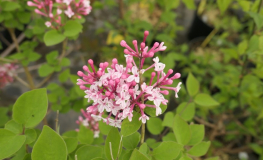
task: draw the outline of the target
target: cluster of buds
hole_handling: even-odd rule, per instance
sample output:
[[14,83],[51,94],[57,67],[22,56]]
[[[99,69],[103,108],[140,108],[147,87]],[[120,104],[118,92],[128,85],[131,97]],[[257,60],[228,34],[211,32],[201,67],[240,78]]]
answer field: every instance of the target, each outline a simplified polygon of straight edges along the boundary
[[11,82],[13,82],[14,79],[13,78],[15,75],[15,71],[17,68],[18,67],[13,64],[7,63],[8,64],[4,64],[0,65],[0,88],[4,87],[6,85]]
[[61,14],[65,14],[68,18],[76,19],[74,18],[81,18],[81,15],[88,15],[91,11],[92,7],[90,5],[90,1],[88,0],[35,0],[31,1],[28,1],[27,4],[29,6],[33,6],[38,8],[34,10],[36,13],[48,18],[48,21],[44,22],[47,27],[56,28],[63,26],[62,19],[61,17],[64,16]]
[[[84,117],[84,118],[81,116],[79,116],[79,119],[75,122],[79,125],[82,125],[93,131],[94,135],[94,138],[98,138],[99,136],[100,131],[99,130],[99,126],[98,121],[97,119],[92,117],[91,115],[98,115],[99,113],[99,112],[95,110],[91,112],[86,112],[82,109],[81,111]],[[78,128],[77,131],[79,131]]]
[[[78,80],[77,84],[81,87],[80,88],[86,92],[85,98],[94,102],[91,106],[87,108],[87,113],[91,113],[95,111],[99,111],[99,115],[90,115],[99,120],[103,119],[103,121],[112,126],[121,128],[121,123],[126,117],[132,122],[133,112],[137,106],[141,115],[139,119],[144,123],[150,118],[143,112],[146,107],[151,107],[156,109],[156,117],[162,113],[161,104],[167,105],[168,100],[162,96],[169,94],[169,90],[175,91],[175,97],[178,97],[177,93],[180,89],[181,82],[175,87],[166,86],[172,84],[174,79],[180,78],[180,73],[177,73],[172,76],[173,70],[169,69],[167,73],[164,73],[165,64],[159,62],[159,57],[153,58],[153,63],[150,67],[143,69],[145,58],[152,58],[156,52],[165,50],[166,48],[163,42],[159,44],[157,41],[150,50],[145,44],[145,41],[150,32],[145,31],[143,41],[140,45],[140,49],[138,49],[137,42],[135,39],[133,43],[135,50],[130,47],[124,40],[120,43],[122,47],[125,47],[124,51],[126,59],[126,66],[118,64],[117,59],[113,59],[111,65],[109,66],[108,62],[100,63],[98,70],[96,72],[92,59],[88,60],[91,70],[87,66],[83,66],[83,70],[88,74],[84,74],[82,71],[78,71],[78,75],[83,78]],[[142,76],[144,72],[151,70],[153,70],[149,83],[142,82]],[[109,113],[107,118],[102,118],[101,116],[105,110]],[[136,64],[133,57],[139,58],[139,65]],[[113,115],[114,119],[111,118]]]

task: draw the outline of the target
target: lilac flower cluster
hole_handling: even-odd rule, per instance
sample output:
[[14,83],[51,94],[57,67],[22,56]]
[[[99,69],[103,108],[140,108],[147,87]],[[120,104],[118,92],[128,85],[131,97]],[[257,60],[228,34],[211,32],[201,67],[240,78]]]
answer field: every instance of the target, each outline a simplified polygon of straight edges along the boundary
[[17,68],[17,66],[13,64],[7,63],[5,64],[1,64],[0,67],[0,88],[1,88],[7,85],[8,83],[13,82],[14,78],[13,78],[15,75],[15,71]]
[[[93,105],[87,108],[87,112],[89,113],[97,111],[101,114],[97,115],[91,115],[95,118],[99,120],[103,119],[103,121],[112,126],[121,128],[121,123],[126,117],[132,122],[133,112],[136,106],[139,108],[141,116],[139,119],[144,123],[150,118],[143,112],[146,107],[151,107],[156,109],[156,116],[160,115],[162,111],[160,107],[161,103],[167,105],[168,100],[163,97],[169,93],[168,89],[175,91],[175,97],[178,97],[177,93],[180,89],[181,82],[175,87],[166,86],[172,84],[174,79],[180,78],[180,73],[177,73],[170,77],[174,70],[169,69],[167,73],[164,73],[165,64],[159,62],[159,57],[153,58],[153,63],[150,67],[143,69],[144,62],[146,58],[152,58],[157,51],[164,51],[166,47],[163,42],[159,44],[157,41],[150,50],[145,44],[145,41],[150,32],[145,31],[143,41],[140,45],[140,49],[138,49],[138,45],[135,39],[133,43],[135,50],[130,47],[123,39],[121,42],[121,46],[126,48],[124,51],[126,59],[126,66],[118,64],[117,59],[113,59],[111,65],[109,66],[108,62],[100,63],[98,70],[96,72],[92,59],[88,60],[91,70],[87,66],[83,66],[83,70],[88,74],[84,74],[82,71],[78,71],[78,75],[83,78],[78,80],[77,84],[80,86],[80,89],[84,90],[86,94],[85,98],[94,102]],[[151,73],[151,77],[149,83],[142,82],[141,75],[151,69],[155,70]],[[101,116],[105,110],[109,114],[107,118],[102,118]],[[139,65],[135,64],[134,57],[139,58]],[[116,118],[111,119],[111,115]]]
[[91,112],[86,112],[82,109],[81,111],[84,117],[84,120],[82,116],[79,116],[79,118],[76,122],[77,124],[82,125],[88,128],[93,131],[94,135],[94,138],[98,138],[99,136],[100,131],[99,130],[99,126],[98,121],[97,119],[92,117],[91,115],[98,115],[99,113],[98,111],[94,110]]
[[[81,15],[88,15],[91,11],[92,7],[90,5],[90,1],[88,0],[57,0],[55,1],[56,5],[54,5],[54,0],[34,0],[32,1],[34,2],[30,1],[27,2],[28,6],[33,6],[39,8],[34,10],[36,13],[48,18],[49,20],[44,24],[48,27],[55,28],[57,28],[64,25],[62,22],[61,17],[63,13],[69,18],[81,18]],[[53,6],[56,6],[55,10]]]

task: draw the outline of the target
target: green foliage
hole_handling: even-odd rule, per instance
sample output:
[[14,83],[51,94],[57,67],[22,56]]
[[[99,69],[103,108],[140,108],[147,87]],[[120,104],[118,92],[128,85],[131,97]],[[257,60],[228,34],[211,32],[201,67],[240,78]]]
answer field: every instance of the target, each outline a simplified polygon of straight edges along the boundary
[[219,103],[213,99],[210,95],[202,93],[200,93],[195,97],[194,101],[195,103],[203,107],[208,107],[206,108],[217,106],[219,105]]
[[160,118],[156,117],[152,117],[151,119],[150,117],[150,121],[149,119],[146,124],[147,128],[151,134],[156,135],[160,134],[164,128],[162,125],[162,120]]
[[42,131],[40,135],[33,148],[32,153],[32,160],[51,160],[49,159],[58,160],[66,160],[68,152],[67,151],[67,147],[65,142],[61,136],[57,134],[57,133],[47,126],[44,126]]
[[105,148],[104,148],[106,156],[109,159],[116,159],[120,154],[122,150],[122,137],[121,137],[117,128],[112,128],[107,136],[105,143]]
[[137,132],[136,132],[131,135],[124,137],[123,138],[123,147],[125,147],[127,149],[132,149],[136,148],[140,140],[140,134]]
[[70,21],[67,21],[63,28],[64,28],[64,32],[63,34],[67,37],[73,37],[77,35],[81,32],[83,27],[82,26],[81,24],[76,21],[72,20],[68,20]]
[[46,91],[46,89],[36,89],[25,93],[18,98],[14,105],[13,110],[13,119],[18,123],[23,125],[27,128],[31,128],[36,126],[45,116],[47,112],[47,108],[48,106],[47,102],[48,102]]
[[152,155],[154,158],[160,160],[175,159],[183,149],[183,146],[175,142],[171,142],[167,141],[168,142],[162,142],[158,147],[153,150]]
[[188,92],[191,97],[195,96],[199,91],[200,87],[200,85],[196,78],[191,74],[193,73],[189,73],[187,79],[186,83],[187,89]]
[[47,32],[46,32],[44,36],[44,41],[47,46],[50,46],[58,44],[62,42],[66,37],[62,34],[56,30],[51,30]]
[[0,129],[0,151],[1,149],[0,155],[0,159],[8,158],[9,157],[15,153],[21,148],[25,141],[26,140],[26,136],[22,135],[18,135],[6,129]]
[[93,132],[89,129],[82,125],[81,124],[80,129],[78,133],[78,139],[80,143],[87,144],[92,144],[93,140],[94,140],[93,136],[94,136]]
[[131,155],[130,160],[136,160],[140,159],[141,160],[149,160],[147,157],[138,150],[136,149],[134,149]]
[[140,114],[139,114],[135,112],[134,111],[133,116],[131,123],[128,119],[127,117],[122,123],[121,130],[121,135],[126,136],[128,136],[134,133],[139,129],[141,125],[141,121],[139,121]]
[[197,157],[205,155],[208,150],[210,145],[210,141],[208,142],[201,142],[193,146],[188,152],[190,155]]
[[191,102],[184,102],[180,104],[176,109],[176,113],[180,115],[182,119],[183,118],[185,121],[189,121],[192,120],[195,114],[195,103]]
[[175,115],[173,126],[173,130],[177,141],[180,145],[181,144],[185,145],[190,141],[191,137],[191,131],[189,126],[179,115]]
[[102,147],[87,145],[85,145],[78,149],[76,153],[78,160],[85,160],[90,159],[101,158],[103,153],[103,149]]

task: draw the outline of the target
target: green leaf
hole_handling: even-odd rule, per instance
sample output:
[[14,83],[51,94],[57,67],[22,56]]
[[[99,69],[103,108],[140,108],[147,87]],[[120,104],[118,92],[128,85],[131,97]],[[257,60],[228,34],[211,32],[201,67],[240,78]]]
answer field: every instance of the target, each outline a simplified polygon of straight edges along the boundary
[[248,54],[255,51],[259,49],[259,37],[257,35],[253,35],[250,39],[249,41],[248,48],[247,50]]
[[77,35],[78,34],[82,31],[82,25],[76,21],[74,20],[69,20],[69,22],[68,20],[64,26],[64,30],[65,30],[63,34],[68,37],[72,37]]
[[23,129],[22,125],[18,123],[13,120],[8,121],[5,125],[5,129],[6,129],[16,134],[18,134],[22,133]]
[[103,152],[103,148],[95,146],[88,145],[84,145],[86,146],[83,146],[76,151],[78,152],[74,153],[77,155],[77,159],[80,160],[90,160],[94,158],[97,158],[102,157]]
[[131,156],[129,160],[149,160],[146,156],[136,149],[134,149]]
[[186,6],[188,9],[194,10],[196,8],[194,0],[182,0],[182,1]]
[[166,141],[172,141],[176,142],[176,139],[174,133],[170,132],[161,138],[163,139],[161,140]]
[[136,148],[140,140],[140,134],[137,132],[136,132],[131,135],[127,136],[123,138],[123,147],[125,147],[127,149],[132,149]]
[[30,12],[16,12],[16,15],[21,23],[25,24],[29,23],[31,15]]
[[186,83],[187,90],[190,96],[192,97],[196,95],[199,91],[200,87],[200,85],[196,78],[191,74],[193,73],[189,73],[187,78]]
[[51,30],[47,32],[46,32],[44,36],[44,41],[47,46],[50,46],[55,45],[63,41],[66,37],[60,33],[56,30]]
[[66,160],[67,158],[67,149],[66,144],[60,135],[59,135],[53,130],[49,127],[48,126],[44,126],[42,131],[40,135],[33,148],[32,153],[32,160]]
[[217,3],[219,8],[221,12],[221,15],[223,15],[226,10],[232,1],[233,0],[217,0]]
[[175,142],[171,142],[167,141],[168,142],[162,142],[157,148],[153,149],[152,154],[153,158],[160,160],[166,160],[175,159],[183,149],[183,146]]
[[71,70],[67,69],[65,70],[59,74],[59,78],[60,82],[66,82],[68,79],[70,75],[70,71]]
[[54,67],[53,67],[48,64],[44,64],[40,66],[38,70],[39,75],[41,76],[39,77],[44,77],[54,72]]
[[209,141],[207,142],[201,142],[191,148],[188,152],[188,154],[192,155],[193,156],[198,157],[202,156],[206,154],[209,148],[211,142]]
[[129,118],[124,119],[121,126],[121,133],[124,137],[127,136],[131,135],[132,134],[137,131],[140,127],[141,125],[141,121],[139,121],[140,114],[136,113],[138,112],[133,112],[133,117],[131,122],[127,119]]
[[263,25],[263,16],[261,14],[252,12],[248,12],[249,15],[253,18],[258,30],[260,30]]
[[53,51],[49,53],[48,53],[45,58],[46,58],[48,64],[52,65],[53,64],[55,63],[53,62],[57,62],[58,55],[59,55],[58,51]]
[[185,121],[189,121],[192,120],[193,116],[194,118],[195,112],[195,103],[191,102],[190,103],[184,102],[180,104],[176,109],[176,113],[180,115]]
[[63,57],[60,63],[60,65],[65,67],[70,65],[70,63],[71,63],[69,59],[65,57]]
[[99,121],[99,129],[102,134],[107,135],[108,135],[109,131],[113,128],[112,126],[108,125],[102,121]]
[[188,145],[194,145],[200,143],[203,139],[205,135],[205,130],[204,125],[200,125],[194,124],[192,125],[190,125],[190,129],[192,134],[192,136],[189,142],[188,141]]
[[73,137],[64,137],[63,135],[63,138],[66,144],[68,153],[71,153],[72,152],[77,148],[78,144],[78,139]]
[[35,127],[38,123],[42,122],[41,121],[45,116],[47,112],[48,102],[47,96],[46,89],[36,89],[34,90],[33,90],[26,92],[19,97],[15,103],[13,107],[13,118],[16,122],[20,124],[25,125],[26,128],[30,128]]
[[162,126],[166,126],[172,128],[173,126],[173,122],[174,116],[173,112],[168,112],[166,113],[165,114],[164,119],[162,123]]
[[13,155],[11,160],[22,160],[20,159],[24,160],[24,158],[26,154],[26,148],[25,150],[26,145],[24,143],[21,148],[14,154],[14,157]]
[[0,127],[4,126],[8,121],[9,120],[9,116],[7,116],[8,108],[4,107],[0,107]]
[[199,105],[205,107],[209,107],[218,106],[219,104],[218,102],[213,99],[210,95],[202,93],[200,93],[195,97],[194,102]]
[[120,155],[122,148],[122,140],[120,135],[118,129],[113,127],[110,131],[106,139],[105,144],[105,150],[104,148],[106,156],[108,159],[112,159],[112,156],[114,160],[115,159]]
[[243,55],[246,51],[248,47],[248,41],[246,40],[244,40],[238,44],[238,51],[239,55]]
[[67,137],[73,137],[74,138],[78,136],[78,132],[74,130],[69,130],[71,131],[64,132],[62,135],[62,136]]
[[29,144],[35,141],[37,137],[37,134],[35,130],[33,129],[26,129],[25,132],[26,140],[25,144]]
[[8,130],[4,129],[0,129],[0,159],[4,159],[9,157],[15,153],[21,148],[25,141],[26,137],[23,135],[17,135]]
[[1,4],[1,6],[2,4],[1,9],[3,9],[3,11],[12,11],[17,9],[21,7],[20,6],[18,2],[7,1],[3,1]]
[[146,125],[148,130],[151,134],[156,135],[160,134],[164,128],[162,125],[162,120],[160,118],[156,117],[152,117],[147,121]]
[[40,57],[41,59],[41,55],[39,55],[39,54],[35,52],[29,51],[29,53],[28,51],[26,55],[27,61],[32,62],[33,62],[39,59]]
[[189,125],[178,115],[176,115],[174,120],[173,129],[177,142],[180,144],[186,145],[189,141],[191,137],[191,131]]
[[92,143],[94,139],[93,137],[94,137],[93,131],[92,131],[89,129],[82,125],[81,124],[80,129],[78,133],[78,139],[80,143],[87,144],[92,144]]

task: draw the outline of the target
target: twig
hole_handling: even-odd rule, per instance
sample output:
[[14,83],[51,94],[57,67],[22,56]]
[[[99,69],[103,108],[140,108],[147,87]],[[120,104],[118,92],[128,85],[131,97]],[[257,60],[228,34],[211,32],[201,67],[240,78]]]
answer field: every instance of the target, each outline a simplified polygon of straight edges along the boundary
[[52,73],[48,75],[45,79],[40,82],[37,87],[38,88],[42,87],[47,81],[48,83],[48,81],[52,76],[54,73],[53,71]]
[[195,115],[194,120],[195,120],[201,124],[203,124],[211,128],[215,128],[216,126],[215,125],[208,122],[196,116]]
[[14,75],[15,79],[17,80],[22,84],[28,88],[30,88],[29,84],[22,79],[16,75]]
[[201,46],[203,48],[205,48],[214,36],[218,31],[218,29],[214,28],[202,43]]
[[[9,54],[14,50],[16,46],[15,43],[12,43],[5,51],[1,53],[1,57],[5,57]],[[18,45],[25,37],[25,35],[26,34],[22,33],[18,36],[17,41]]]
[[124,7],[123,0],[119,0],[119,6],[120,18],[123,19],[124,17]]

